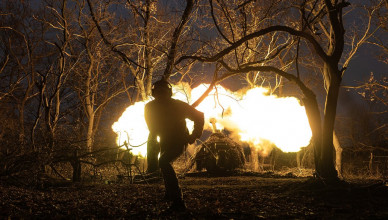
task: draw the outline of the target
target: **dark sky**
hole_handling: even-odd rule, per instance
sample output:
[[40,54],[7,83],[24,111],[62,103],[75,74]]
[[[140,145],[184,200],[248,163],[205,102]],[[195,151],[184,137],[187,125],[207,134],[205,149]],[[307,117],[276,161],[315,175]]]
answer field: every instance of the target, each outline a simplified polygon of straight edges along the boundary
[[[347,86],[351,86],[360,85],[361,83],[369,78],[371,72],[373,72],[376,78],[380,79],[384,76],[388,76],[388,65],[376,59],[378,54],[376,46],[368,45],[363,45],[352,60],[348,68],[345,73],[343,80],[342,85]],[[164,4],[168,2],[169,7],[180,7],[184,8],[184,1],[180,2],[179,0],[169,1],[162,0],[161,3]],[[354,16],[356,15],[361,18],[359,13],[356,11],[352,11],[351,13],[347,14],[345,20],[351,23],[354,22]],[[353,6],[368,4],[369,1],[361,0],[355,0],[351,2]],[[38,6],[41,5],[42,0],[31,0],[32,5]]]
[[[343,85],[359,85],[363,81],[368,78],[371,72],[375,73],[376,78],[381,78],[385,75],[386,77],[388,73],[388,65],[381,62],[376,59],[377,55],[377,47],[369,45],[364,45],[358,52],[355,56],[350,63],[349,67],[346,71],[343,80]],[[176,6],[184,7],[184,4],[180,2],[175,0],[173,1],[169,0],[169,7],[178,7]],[[351,4],[355,7],[357,3],[362,5],[368,2],[364,0],[353,0]],[[41,0],[31,0],[32,5],[36,5],[37,6],[41,4]],[[356,12],[346,16],[353,17]],[[161,1],[162,4],[165,4],[166,1]],[[351,17],[349,20],[353,20]]]
[[359,85],[363,81],[369,78],[371,72],[373,72],[376,78],[380,78],[380,79],[384,76],[388,76],[388,65],[380,61],[378,61],[377,56],[379,52],[375,46],[368,45],[364,45],[356,55],[350,63],[349,67],[346,71],[343,80],[343,85]]

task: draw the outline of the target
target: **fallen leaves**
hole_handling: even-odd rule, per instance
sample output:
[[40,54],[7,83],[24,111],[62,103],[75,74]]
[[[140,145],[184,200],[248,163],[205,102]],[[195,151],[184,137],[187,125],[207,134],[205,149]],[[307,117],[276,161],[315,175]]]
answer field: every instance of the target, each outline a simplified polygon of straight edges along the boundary
[[133,184],[97,184],[93,185],[81,184],[64,187],[49,188],[42,190],[23,188],[0,184],[0,218],[6,218],[10,217],[53,218],[77,217],[82,218],[184,218],[275,218],[301,218],[309,217],[313,218],[352,217],[387,217],[388,213],[385,210],[388,204],[387,198],[388,194],[386,187],[381,189],[376,187],[376,193],[370,188],[366,189],[340,188],[320,188],[307,183],[307,179],[299,178],[273,178],[235,176],[214,178],[198,177],[188,177],[180,180],[189,212],[181,214],[167,212],[168,204],[162,200],[164,193],[164,188],[161,182],[149,185]]

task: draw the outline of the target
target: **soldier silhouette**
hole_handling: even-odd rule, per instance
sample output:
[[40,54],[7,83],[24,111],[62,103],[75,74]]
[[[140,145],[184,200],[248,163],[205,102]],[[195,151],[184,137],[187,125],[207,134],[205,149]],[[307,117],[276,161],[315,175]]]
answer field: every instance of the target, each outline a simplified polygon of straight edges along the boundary
[[[187,144],[191,144],[202,135],[204,123],[204,114],[193,107],[186,103],[172,98],[172,88],[165,78],[154,83],[152,91],[152,95],[155,99],[145,105],[145,119],[150,133],[148,139],[147,151],[148,173],[157,170],[157,156],[160,149],[159,166],[161,170],[166,190],[165,198],[173,202],[170,209],[174,211],[184,211],[186,207],[183,200],[181,190],[179,186],[177,177],[171,163],[183,153]],[[194,123],[194,131],[190,134],[187,128],[185,119],[191,119]],[[156,138],[159,137],[159,144]]]

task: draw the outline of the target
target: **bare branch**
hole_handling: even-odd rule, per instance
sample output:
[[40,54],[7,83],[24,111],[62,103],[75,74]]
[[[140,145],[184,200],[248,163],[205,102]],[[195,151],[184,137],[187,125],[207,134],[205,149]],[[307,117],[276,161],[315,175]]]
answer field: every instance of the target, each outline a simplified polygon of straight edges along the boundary
[[211,9],[211,14],[213,22],[218,32],[222,37],[222,38],[230,44],[232,44],[232,43],[223,33],[218,24],[214,14],[213,1],[211,0],[209,0],[210,5]]
[[215,70],[213,74],[213,79],[211,83],[205,92],[192,104],[193,107],[197,107],[209,94],[213,89],[216,84],[222,80],[217,79],[219,78],[218,77],[219,66],[217,65]]
[[92,4],[91,4],[90,0],[87,0],[90,12],[93,20],[96,26],[101,37],[106,45],[111,48],[111,50],[119,55],[122,59],[122,60],[128,64],[132,64],[138,67],[145,69],[146,68],[142,66],[128,57],[126,54],[117,49],[116,50],[116,45],[113,45],[106,37],[103,32],[101,27],[98,22],[95,16]]
[[1,68],[0,69],[0,75],[2,73],[7,64],[9,60],[9,55],[7,54],[6,58]]
[[[352,49],[350,53],[345,61],[343,65],[343,68],[346,68],[349,64],[351,60],[358,50],[362,44],[364,44],[370,37],[374,35],[374,33],[378,31],[380,29],[381,25],[377,26],[374,30],[370,32],[372,20],[373,15],[377,8],[376,6],[370,13],[368,11],[368,23],[365,30],[363,35],[358,41]],[[344,74],[344,71],[343,72]]]
[[175,59],[177,48],[176,48],[181,34],[185,26],[188,21],[193,8],[194,4],[193,0],[186,0],[186,7],[182,16],[181,19],[180,23],[176,28],[173,34],[171,42],[172,42],[171,45],[169,53],[167,57],[167,63],[166,68],[163,75],[167,79],[169,78],[172,73],[172,70]]
[[288,33],[292,35],[301,37],[305,39],[312,44],[316,52],[320,57],[322,59],[326,62],[330,59],[329,58],[316,39],[310,34],[302,31],[298,31],[290,27],[277,25],[278,26],[272,26],[258,31],[245,36],[228,47],[219,52],[211,57],[206,58],[195,56],[183,56],[179,58],[176,64],[186,59],[196,59],[201,61],[212,62],[218,61],[218,60],[246,42],[247,41],[264,35],[273,32],[280,31]]

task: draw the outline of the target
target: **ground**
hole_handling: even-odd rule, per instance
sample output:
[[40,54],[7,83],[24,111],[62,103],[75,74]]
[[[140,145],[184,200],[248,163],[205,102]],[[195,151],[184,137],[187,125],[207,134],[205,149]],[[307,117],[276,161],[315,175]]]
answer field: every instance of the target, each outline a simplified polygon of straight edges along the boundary
[[318,182],[310,177],[299,178],[290,176],[256,175],[247,175],[216,177],[210,177],[206,175],[192,175],[179,179],[183,190],[186,204],[188,208],[187,212],[173,213],[167,211],[168,205],[163,199],[164,189],[162,182],[158,181],[148,184],[108,183],[81,183],[77,184],[48,186],[39,189],[13,186],[0,182],[0,219],[20,217],[25,218],[78,218],[117,219],[121,218],[138,219],[153,219],[157,218],[166,219],[227,219],[308,218],[367,219],[388,218],[388,188],[386,184],[377,180],[364,180],[350,183],[344,182],[331,186]]

